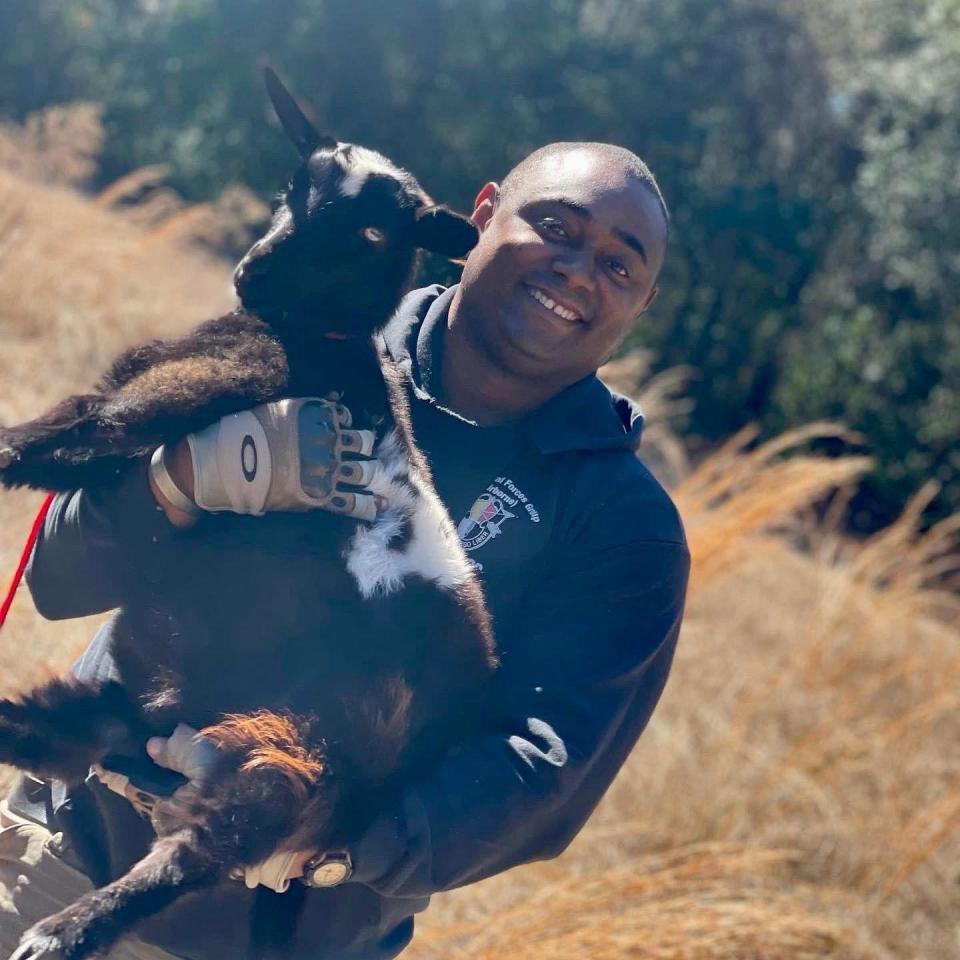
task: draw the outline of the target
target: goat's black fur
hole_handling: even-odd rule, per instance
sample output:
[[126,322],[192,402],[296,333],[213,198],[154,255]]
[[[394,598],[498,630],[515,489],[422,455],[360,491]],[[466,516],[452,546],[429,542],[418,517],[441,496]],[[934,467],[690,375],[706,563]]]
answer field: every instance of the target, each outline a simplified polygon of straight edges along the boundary
[[[174,833],[159,840],[125,875],[27,931],[18,955],[23,958],[52,953],[78,960],[106,951],[119,937],[184,893],[225,881],[232,868],[260,863],[278,847],[324,850],[351,842],[401,783],[424,772],[479,724],[495,662],[490,626],[479,586],[469,575],[444,588],[425,575],[409,576],[401,589],[365,597],[342,559],[359,522],[320,511],[253,518],[227,514],[208,516],[165,548],[164,562],[126,575],[112,651],[121,680],[99,685],[57,680],[0,705],[0,761],[72,781],[88,767],[183,722],[206,731],[222,747],[219,772]],[[68,399],[36,421],[0,431],[0,482],[55,490],[109,484],[160,443],[174,441],[226,414],[285,396],[322,396],[337,390],[354,414],[354,425],[392,433],[406,466],[397,479],[419,497],[434,497],[426,464],[414,444],[400,375],[373,347],[372,333],[387,320],[412,279],[418,247],[461,257],[476,238],[470,222],[432,204],[414,179],[375,153],[320,137],[273,77],[270,95],[303,160],[283,195],[269,233],[246,255],[234,277],[243,308],[201,326],[181,339],[147,344],[123,355],[92,394]],[[302,894],[269,898],[274,916],[257,935],[275,948],[291,933]],[[413,536],[411,515],[397,525],[384,549],[403,552]],[[260,584],[285,584],[283,596],[262,597]]]

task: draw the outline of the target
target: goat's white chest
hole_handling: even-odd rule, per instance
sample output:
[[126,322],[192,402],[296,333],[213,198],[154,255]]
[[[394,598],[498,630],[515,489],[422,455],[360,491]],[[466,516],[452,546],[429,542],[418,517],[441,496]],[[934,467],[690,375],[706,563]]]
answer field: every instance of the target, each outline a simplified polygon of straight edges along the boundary
[[394,428],[378,444],[375,454],[379,464],[374,477],[368,485],[370,492],[384,498],[390,506],[371,524],[360,524],[345,551],[346,564],[364,598],[388,594],[400,589],[407,576],[416,576],[432,582],[442,589],[453,589],[470,577],[471,567],[448,514],[432,487],[409,460],[402,440]]

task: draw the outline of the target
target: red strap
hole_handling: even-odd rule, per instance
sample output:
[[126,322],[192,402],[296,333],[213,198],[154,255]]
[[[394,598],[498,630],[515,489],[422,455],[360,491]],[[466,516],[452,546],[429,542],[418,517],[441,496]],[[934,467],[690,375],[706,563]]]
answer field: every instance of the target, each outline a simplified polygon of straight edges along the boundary
[[30,533],[23,551],[16,571],[0,610],[0,629],[3,626],[33,549],[50,507],[54,499],[54,494],[49,494],[43,502],[35,519]]

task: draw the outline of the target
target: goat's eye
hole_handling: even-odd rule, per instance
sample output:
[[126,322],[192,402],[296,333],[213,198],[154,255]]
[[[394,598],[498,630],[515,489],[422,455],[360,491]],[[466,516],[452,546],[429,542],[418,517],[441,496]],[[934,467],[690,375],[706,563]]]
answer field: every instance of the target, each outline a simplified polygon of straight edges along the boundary
[[367,227],[362,230],[361,233],[364,239],[371,244],[380,245],[385,241],[386,237],[385,233],[377,227]]

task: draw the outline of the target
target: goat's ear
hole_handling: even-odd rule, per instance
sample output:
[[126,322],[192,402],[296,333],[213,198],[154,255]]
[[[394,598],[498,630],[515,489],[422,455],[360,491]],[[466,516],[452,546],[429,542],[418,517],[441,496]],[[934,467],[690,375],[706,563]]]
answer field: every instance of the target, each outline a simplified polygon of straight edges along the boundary
[[273,70],[269,67],[264,67],[264,79],[268,94],[283,128],[294,144],[303,161],[307,161],[314,151],[321,147],[336,149],[337,141],[333,138],[319,133],[303,112],[291,94]]
[[440,205],[425,208],[417,212],[414,234],[417,247],[453,258],[464,257],[475,245],[479,236],[476,226],[466,217],[456,213],[444,206]]

